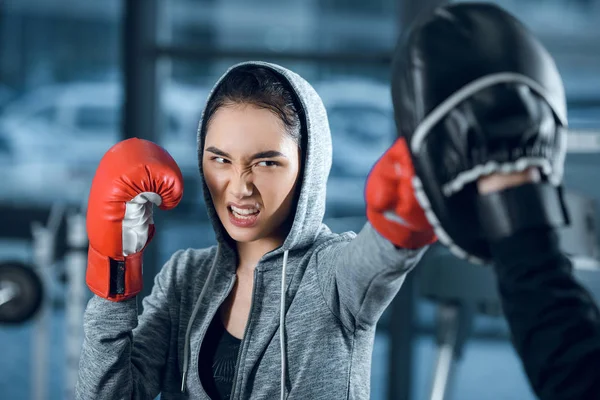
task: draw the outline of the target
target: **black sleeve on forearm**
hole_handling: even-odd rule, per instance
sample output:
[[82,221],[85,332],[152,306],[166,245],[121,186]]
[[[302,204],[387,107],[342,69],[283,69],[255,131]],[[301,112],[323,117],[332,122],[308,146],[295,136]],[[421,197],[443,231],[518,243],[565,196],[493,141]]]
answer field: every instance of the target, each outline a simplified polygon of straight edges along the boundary
[[524,232],[494,244],[492,250],[504,314],[509,324],[513,343],[521,359],[530,382],[536,394],[542,399],[600,399],[600,317],[598,309],[591,296],[573,277],[571,261],[560,252],[557,233],[550,230]]

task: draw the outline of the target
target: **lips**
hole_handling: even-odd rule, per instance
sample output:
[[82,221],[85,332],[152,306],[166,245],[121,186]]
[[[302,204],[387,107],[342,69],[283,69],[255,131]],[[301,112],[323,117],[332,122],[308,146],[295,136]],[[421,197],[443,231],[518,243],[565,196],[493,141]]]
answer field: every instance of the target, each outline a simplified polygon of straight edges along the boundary
[[228,203],[227,207],[230,221],[232,224],[238,227],[243,227],[247,228],[255,225],[258,219],[260,212],[260,210],[258,206],[254,204],[250,205],[250,204],[243,205],[232,203]]

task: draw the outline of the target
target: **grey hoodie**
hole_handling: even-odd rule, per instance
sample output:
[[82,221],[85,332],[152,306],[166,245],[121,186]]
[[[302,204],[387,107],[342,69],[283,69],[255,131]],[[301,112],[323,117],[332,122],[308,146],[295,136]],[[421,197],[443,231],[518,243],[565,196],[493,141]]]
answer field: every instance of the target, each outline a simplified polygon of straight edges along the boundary
[[[325,108],[315,90],[297,74],[274,64],[251,62],[269,68],[286,78],[296,92],[303,107],[308,136],[302,183],[292,227],[282,246],[264,255],[255,268],[251,309],[240,348],[231,399],[369,399],[371,361],[376,323],[401,286],[407,273],[419,260],[424,250],[398,250],[367,223],[358,235],[352,232],[335,235],[322,222],[325,210],[326,183],[331,165],[331,139]],[[235,253],[218,218],[205,184],[205,199],[219,245],[204,249],[189,249],[176,252],[157,275],[151,294],[143,299],[144,311],[138,318],[136,299],[116,303],[94,296],[87,306],[84,323],[85,334],[76,393],[77,399],[153,399],[160,393],[163,400],[186,398],[208,399],[199,379],[198,360],[202,340],[213,317],[234,286],[237,261]],[[200,123],[198,137],[198,154],[201,161],[204,141],[204,124]]]

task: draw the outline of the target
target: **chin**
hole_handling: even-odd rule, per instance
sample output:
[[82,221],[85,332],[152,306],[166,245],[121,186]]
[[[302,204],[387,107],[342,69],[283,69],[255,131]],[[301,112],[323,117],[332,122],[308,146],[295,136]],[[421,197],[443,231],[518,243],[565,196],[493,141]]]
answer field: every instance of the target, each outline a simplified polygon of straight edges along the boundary
[[260,235],[257,230],[253,229],[242,228],[242,229],[236,227],[228,226],[226,228],[227,232],[232,239],[237,242],[242,243],[247,243],[255,241],[260,239]]

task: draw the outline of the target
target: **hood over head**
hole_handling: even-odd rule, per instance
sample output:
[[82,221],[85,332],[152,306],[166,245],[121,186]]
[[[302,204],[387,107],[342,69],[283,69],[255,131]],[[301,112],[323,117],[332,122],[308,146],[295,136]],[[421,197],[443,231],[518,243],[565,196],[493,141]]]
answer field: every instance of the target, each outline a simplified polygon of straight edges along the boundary
[[[297,74],[285,68],[275,64],[257,61],[249,61],[234,65],[227,70],[216,83],[208,96],[207,105],[212,99],[224,78],[239,68],[255,66],[269,69],[281,78],[287,85],[297,99],[297,104],[303,109],[299,113],[301,125],[301,139],[303,146],[299,183],[300,189],[292,225],[282,247],[274,251],[273,255],[310,245],[314,242],[320,230],[325,211],[327,181],[331,166],[332,159],[331,136],[325,108],[321,99],[312,86],[304,79]],[[232,247],[231,239],[219,219],[204,177],[202,166],[203,151],[206,133],[206,107],[198,128],[197,143],[198,164],[202,181],[203,192],[208,214],[214,228],[217,240],[221,246]]]

